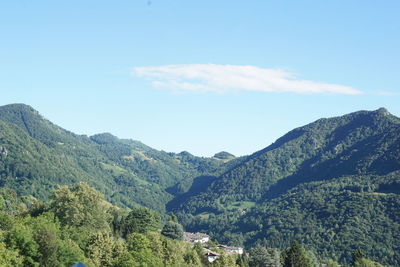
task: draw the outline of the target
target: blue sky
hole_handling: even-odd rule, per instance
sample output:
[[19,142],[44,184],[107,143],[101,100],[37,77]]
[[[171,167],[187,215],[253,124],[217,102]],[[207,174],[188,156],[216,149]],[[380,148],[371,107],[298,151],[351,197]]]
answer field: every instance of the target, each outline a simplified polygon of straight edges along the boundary
[[76,133],[89,135],[101,132],[110,132],[121,138],[132,138],[158,149],[176,152],[186,150],[196,155],[209,156],[223,150],[239,155],[249,154],[268,145],[290,130],[323,117],[337,116],[358,110],[372,110],[384,106],[394,115],[400,116],[400,30],[400,1],[186,1],[162,0],[140,1],[18,1],[3,1],[0,7],[0,104],[25,103],[34,107],[45,117],[57,124]]

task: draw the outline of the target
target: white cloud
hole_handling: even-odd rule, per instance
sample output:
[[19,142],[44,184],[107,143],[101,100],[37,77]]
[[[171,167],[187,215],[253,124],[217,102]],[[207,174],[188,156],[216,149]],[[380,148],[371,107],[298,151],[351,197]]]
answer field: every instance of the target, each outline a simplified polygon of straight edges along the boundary
[[363,92],[348,86],[347,86],[297,79],[293,73],[278,69],[266,69],[253,66],[224,65],[210,64],[184,64],[182,65],[170,65],[160,66],[138,67],[134,68],[133,73],[137,76],[150,80],[154,86],[167,88],[178,91],[207,92],[213,92],[248,91],[275,92],[290,92],[304,94],[315,94],[319,93],[340,94],[359,94]]

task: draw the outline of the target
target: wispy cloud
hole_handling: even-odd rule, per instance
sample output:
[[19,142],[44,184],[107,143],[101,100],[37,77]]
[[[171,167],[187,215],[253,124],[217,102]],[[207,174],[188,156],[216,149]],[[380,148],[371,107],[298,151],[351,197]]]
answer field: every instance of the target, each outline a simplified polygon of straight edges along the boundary
[[154,86],[167,88],[178,91],[207,92],[217,92],[221,93],[233,91],[249,91],[272,92],[288,92],[304,94],[317,94],[321,93],[338,94],[359,94],[363,92],[348,86],[297,79],[293,73],[284,70],[276,69],[268,69],[251,66],[225,65],[209,64],[184,64],[182,65],[173,65],[140,67],[136,67],[133,71],[134,75],[150,80]]

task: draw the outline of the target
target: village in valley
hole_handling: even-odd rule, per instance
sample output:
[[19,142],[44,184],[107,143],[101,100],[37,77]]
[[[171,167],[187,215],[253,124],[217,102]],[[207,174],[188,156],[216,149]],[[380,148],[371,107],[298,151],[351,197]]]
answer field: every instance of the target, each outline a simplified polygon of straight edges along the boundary
[[206,256],[209,263],[211,263],[217,259],[220,255],[222,253],[228,254],[229,255],[236,254],[240,255],[244,253],[243,248],[224,245],[222,244],[216,244],[211,246],[210,243],[212,243],[210,236],[204,233],[198,233],[184,232],[184,241],[188,242],[193,244],[198,243],[204,247],[205,251],[205,256]]

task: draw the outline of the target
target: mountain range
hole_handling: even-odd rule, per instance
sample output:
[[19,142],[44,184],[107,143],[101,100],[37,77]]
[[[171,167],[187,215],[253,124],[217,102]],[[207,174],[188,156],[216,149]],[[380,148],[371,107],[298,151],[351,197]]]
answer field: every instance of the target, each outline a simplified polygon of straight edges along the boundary
[[294,129],[269,146],[248,156],[236,157],[227,152],[220,152],[209,158],[194,156],[187,152],[170,153],[154,149],[138,141],[120,139],[107,132],[91,136],[77,135],[49,122],[31,107],[23,104],[13,104],[0,107],[0,186],[13,189],[20,195],[30,195],[43,200],[47,200],[52,189],[60,185],[85,181],[103,193],[107,200],[118,206],[128,208],[143,206],[163,212],[173,212],[188,231],[204,231],[219,241],[234,245],[244,245],[248,248],[258,244],[270,247],[285,248],[295,239],[323,257],[333,258],[343,263],[350,263],[353,250],[360,248],[370,257],[388,265],[400,266],[400,120],[383,108],[373,111],[360,111],[338,117],[318,120],[305,126]]
[[[61,184],[72,184],[83,180],[104,193],[108,201],[123,207],[145,206],[160,211],[165,211],[165,204],[174,197],[170,192],[178,191],[186,184],[190,185],[190,178],[205,175],[217,175],[223,171],[225,167],[232,164],[225,154],[221,153],[212,158],[206,158],[196,157],[187,152],[175,153],[169,153],[153,149],[137,141],[120,139],[108,133],[99,134],[91,136],[77,135],[51,123],[30,106],[22,104],[13,104],[0,107],[0,145],[1,149],[0,174],[0,186],[14,189],[21,195],[29,194],[40,199],[48,199],[50,190]],[[180,187],[173,188],[177,183],[182,181]]]

